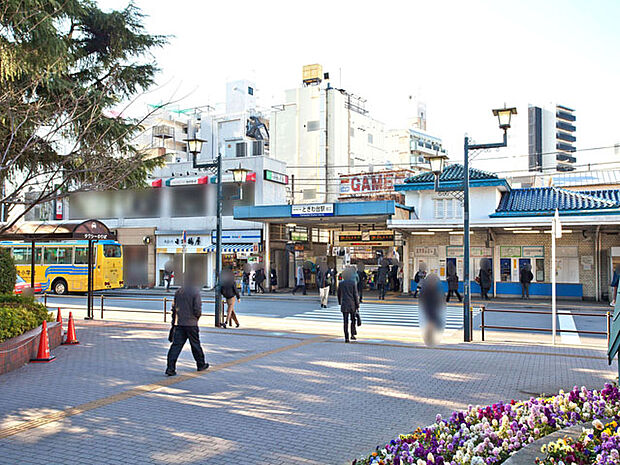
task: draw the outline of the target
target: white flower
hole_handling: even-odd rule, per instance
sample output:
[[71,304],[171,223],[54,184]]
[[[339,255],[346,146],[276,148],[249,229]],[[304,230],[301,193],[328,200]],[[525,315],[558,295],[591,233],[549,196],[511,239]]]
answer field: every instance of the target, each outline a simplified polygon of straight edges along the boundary
[[594,420],[592,424],[594,428],[599,429],[597,430],[602,430],[604,427],[603,423],[599,420],[598,419]]

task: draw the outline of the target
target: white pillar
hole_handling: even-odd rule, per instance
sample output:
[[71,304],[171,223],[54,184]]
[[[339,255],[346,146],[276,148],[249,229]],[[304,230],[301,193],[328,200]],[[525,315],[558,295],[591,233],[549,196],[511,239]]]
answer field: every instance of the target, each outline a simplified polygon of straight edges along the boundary
[[409,252],[411,236],[406,233],[403,233],[404,242],[403,249],[403,293],[407,294],[410,290],[410,264],[409,266],[410,254]]
[[556,340],[556,321],[557,317],[556,312],[557,312],[556,305],[556,230],[557,226],[555,218],[552,222],[552,247],[551,245],[552,253],[551,275],[552,291],[552,344],[555,344]]
[[264,223],[264,268],[266,280],[266,288],[271,290],[270,269],[270,233],[269,235],[270,227],[270,223]]

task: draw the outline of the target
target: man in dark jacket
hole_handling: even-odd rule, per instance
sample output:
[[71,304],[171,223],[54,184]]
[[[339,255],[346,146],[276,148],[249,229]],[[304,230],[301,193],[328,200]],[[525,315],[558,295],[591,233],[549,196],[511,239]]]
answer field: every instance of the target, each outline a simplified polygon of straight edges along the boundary
[[176,363],[179,355],[186,341],[189,340],[193,356],[196,362],[198,371],[206,370],[209,366],[205,361],[205,356],[200,344],[199,335],[198,321],[201,315],[201,298],[199,288],[190,285],[186,286],[185,285],[176,291],[174,298],[174,325],[172,343],[167,356],[167,368],[165,372],[166,376],[172,376],[176,375]]
[[519,277],[522,289],[522,299],[529,299],[529,288],[530,284],[533,279],[533,275],[531,271],[531,265],[527,262],[520,271],[520,275]]
[[447,276],[448,292],[446,298],[446,302],[450,302],[450,297],[455,294],[460,302],[463,300],[458,290],[459,279],[456,271],[456,267],[453,262],[448,262],[447,269]]
[[343,316],[345,342],[349,343],[349,334],[348,327],[350,318],[351,339],[356,341],[356,326],[356,314],[359,309],[359,296],[358,296],[356,283],[354,279],[353,272],[347,269],[343,273],[343,281],[339,284],[337,293],[339,305],[341,306],[341,311]]
[[479,272],[479,283],[481,290],[481,299],[489,300],[488,292],[490,291],[492,284],[492,272],[491,261],[487,258],[481,259],[481,268]]
[[385,300],[385,295],[386,291],[387,281],[389,270],[389,263],[386,258],[382,258],[379,267],[377,275],[377,288],[379,292],[379,300]]

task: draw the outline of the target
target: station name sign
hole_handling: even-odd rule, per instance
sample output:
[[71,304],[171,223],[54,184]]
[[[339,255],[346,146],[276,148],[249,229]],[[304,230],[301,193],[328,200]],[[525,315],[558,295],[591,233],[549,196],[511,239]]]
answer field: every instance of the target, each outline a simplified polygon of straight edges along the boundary
[[315,217],[334,216],[334,204],[330,203],[328,204],[321,204],[299,205],[292,205],[291,210],[291,217]]

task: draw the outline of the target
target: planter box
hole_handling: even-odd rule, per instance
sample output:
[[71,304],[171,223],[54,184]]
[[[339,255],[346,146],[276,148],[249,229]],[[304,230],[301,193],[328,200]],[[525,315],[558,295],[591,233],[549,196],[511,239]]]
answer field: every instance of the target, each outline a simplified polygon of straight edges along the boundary
[[[0,375],[18,368],[29,362],[31,358],[35,358],[37,354],[41,330],[41,325],[39,327],[29,331],[20,336],[8,340],[0,344]],[[61,344],[62,338],[61,329],[61,324],[57,322],[48,322],[48,334],[50,350],[52,350]]]

